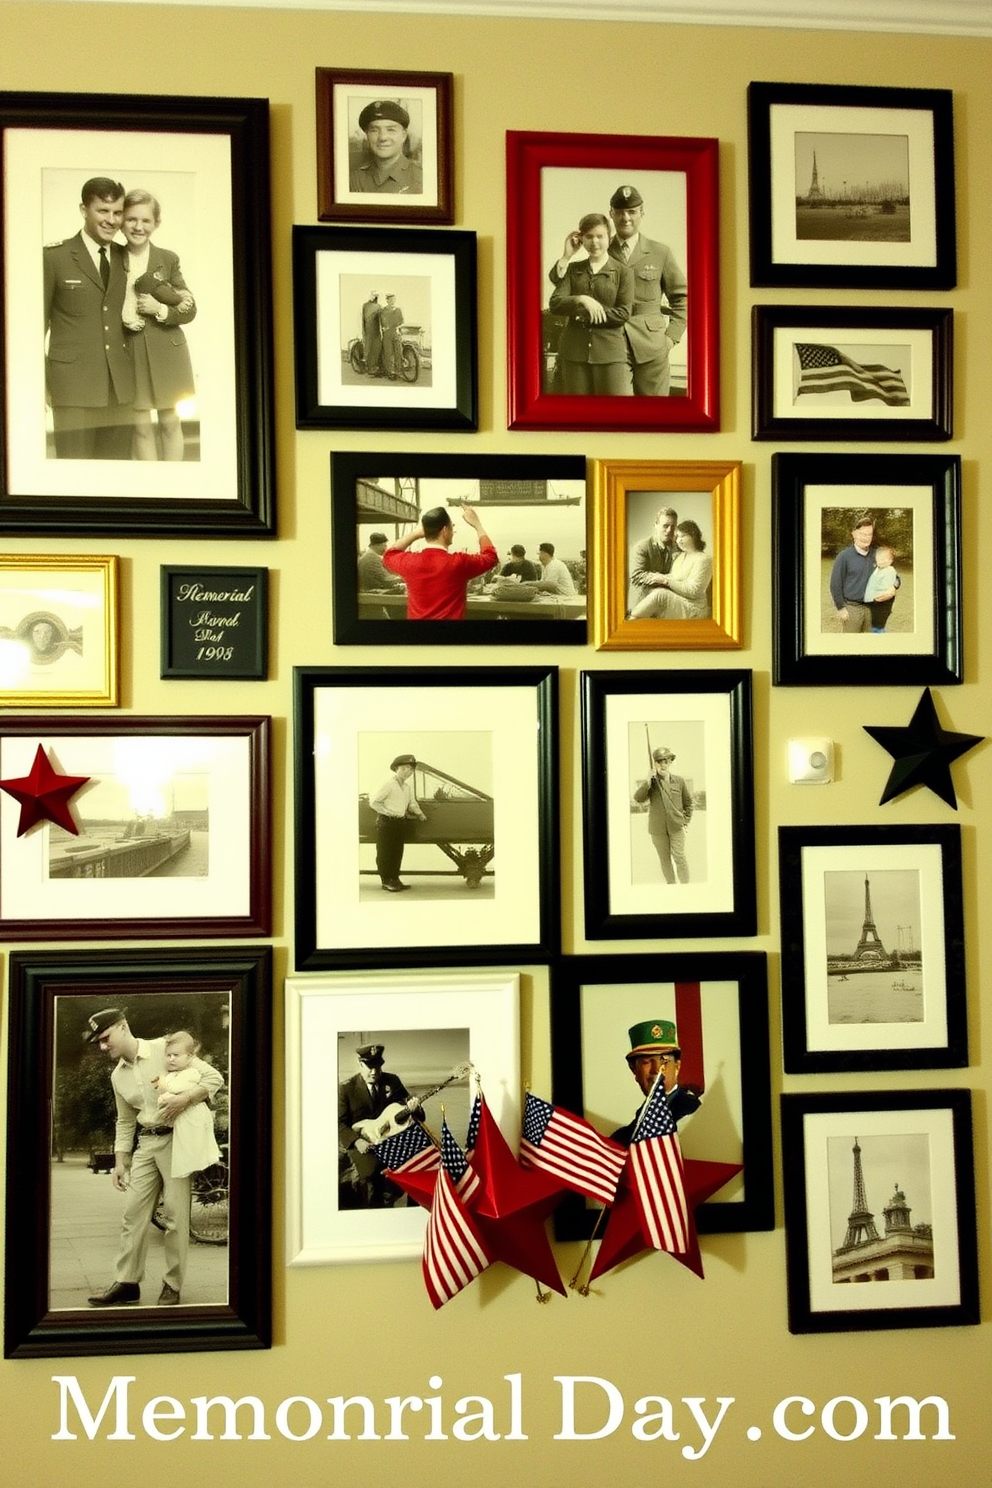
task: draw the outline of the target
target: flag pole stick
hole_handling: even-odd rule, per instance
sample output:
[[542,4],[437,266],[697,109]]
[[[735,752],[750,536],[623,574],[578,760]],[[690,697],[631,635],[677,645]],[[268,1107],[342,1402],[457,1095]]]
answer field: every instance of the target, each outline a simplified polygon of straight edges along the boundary
[[599,1212],[592,1232],[585,1246],[574,1274],[569,1283],[569,1288],[578,1291],[579,1295],[588,1296],[590,1289],[588,1282],[579,1286],[579,1278],[588,1259],[592,1245],[596,1238],[601,1223],[606,1212],[604,1207]]

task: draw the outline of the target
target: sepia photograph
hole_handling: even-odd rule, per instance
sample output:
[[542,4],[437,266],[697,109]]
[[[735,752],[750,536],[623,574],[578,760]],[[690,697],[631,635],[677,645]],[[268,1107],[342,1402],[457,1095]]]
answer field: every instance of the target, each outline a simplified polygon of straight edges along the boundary
[[119,699],[118,616],[119,563],[116,556],[20,555],[0,556],[0,702],[12,707],[117,706]]
[[20,1092],[8,1130],[8,1171],[21,1201],[8,1209],[6,1355],[20,1357],[268,1347],[270,1333],[268,1206],[270,1063],[265,1033],[271,1000],[271,951],[267,948],[229,947],[15,953],[11,958],[12,1013],[9,1052],[11,1086]]
[[467,456],[334,453],[331,457],[335,642],[371,644],[520,644],[585,642],[588,595],[585,462],[583,457]]
[[975,1199],[970,1090],[922,1090],[781,1096],[783,1160],[786,1174],[785,1207],[790,1332],[809,1333],[966,1325],[979,1322]]
[[787,827],[779,830],[781,912],[783,925],[782,966],[783,1041],[786,1070],[805,1072],[914,1068],[923,1057],[928,1065],[955,1066],[968,1062],[960,828],[950,825],[909,827]]

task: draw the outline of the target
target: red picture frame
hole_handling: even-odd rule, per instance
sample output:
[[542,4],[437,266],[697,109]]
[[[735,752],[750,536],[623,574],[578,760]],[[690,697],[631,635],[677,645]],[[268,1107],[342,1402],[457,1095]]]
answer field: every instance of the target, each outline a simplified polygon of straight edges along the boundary
[[[718,337],[718,141],[714,138],[606,136],[508,131],[507,138],[507,240],[513,246],[508,258],[508,427],[512,429],[695,432],[716,432],[719,428]],[[611,194],[622,185],[634,185],[644,200],[644,235],[667,242],[686,273],[689,313],[684,388],[673,374],[673,392],[666,396],[629,396],[563,393],[550,390],[546,310],[548,277],[564,235],[586,210],[607,212]],[[664,201],[678,203],[666,218]],[[588,176],[584,186],[576,180],[579,170]],[[684,186],[669,178],[682,175]]]

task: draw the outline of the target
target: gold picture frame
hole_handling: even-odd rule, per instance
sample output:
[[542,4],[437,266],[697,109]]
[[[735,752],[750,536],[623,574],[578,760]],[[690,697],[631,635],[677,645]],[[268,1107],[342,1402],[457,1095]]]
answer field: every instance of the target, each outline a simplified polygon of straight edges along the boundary
[[[740,509],[741,461],[595,461],[593,476],[593,542],[592,627],[594,643],[599,650],[734,650],[742,647]],[[711,553],[702,571],[709,574],[708,595],[684,603],[673,590],[672,614],[634,618],[638,602],[631,576],[637,546],[650,541],[656,515],[662,506],[694,521]],[[685,613],[696,607],[704,612],[693,617]]]
[[119,707],[119,559],[115,556],[44,555],[5,555],[0,558],[0,705],[20,708]]

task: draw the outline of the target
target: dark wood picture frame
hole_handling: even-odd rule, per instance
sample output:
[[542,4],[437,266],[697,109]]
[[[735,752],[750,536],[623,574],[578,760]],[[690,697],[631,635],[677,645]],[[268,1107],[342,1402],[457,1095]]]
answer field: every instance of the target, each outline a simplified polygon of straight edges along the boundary
[[[222,947],[13,953],[10,958],[8,1089],[16,1094],[8,1107],[5,1353],[9,1359],[269,1348],[272,1340],[271,1303],[271,947]],[[85,1032],[87,1017],[109,1005],[132,1006],[137,1032],[140,998],[162,993],[163,1011],[193,1020],[197,995],[220,993],[230,996],[225,1113],[229,1122],[227,1170],[205,1175],[215,1186],[200,1202],[212,1245],[223,1245],[227,1263],[227,1303],[53,1309],[50,1305],[49,1260],[53,1246],[52,1175],[59,1160],[53,1114],[56,1068],[56,1001],[78,1002],[78,1028]],[[79,1152],[74,1166],[93,1170],[75,1175],[80,1182],[109,1189],[110,1174],[95,1152],[85,1165]],[[109,1280],[121,1221],[115,1214],[99,1275],[86,1276],[87,1289]],[[113,1147],[113,1102],[109,1103],[106,1128],[92,1134]],[[171,1030],[167,1022],[139,1034],[155,1038]],[[102,1080],[110,1088],[110,1061]]]
[[[942,686],[963,682],[961,507],[961,457],[955,454],[893,454],[775,453],[772,458],[774,583],[774,683],[789,686]],[[914,604],[915,624],[908,641],[920,630],[921,641],[900,651],[898,633],[844,637],[825,627],[836,615],[823,573],[828,554],[823,529],[825,512],[844,513],[844,529],[865,511],[876,518],[876,534],[891,542],[878,514],[912,509],[912,558],[922,548],[924,561],[911,564],[912,599],[906,590],[896,596],[893,611],[903,598]],[[807,490],[819,488],[835,492],[846,485],[852,489],[849,502],[815,505]],[[874,510],[873,489],[883,490],[886,506]],[[897,504],[890,495],[894,487],[906,488],[906,500]],[[844,545],[841,532],[833,541],[838,553]]]
[[[860,442],[881,440],[938,442],[953,437],[953,310],[946,308],[756,306],[752,308],[752,436],[755,440]],[[901,337],[912,338],[903,348],[910,356],[909,370],[872,360]],[[791,328],[806,331],[810,367],[804,371]],[[848,398],[850,403],[823,404],[819,396]],[[921,375],[929,392],[914,397]],[[842,349],[853,342],[862,361]]]
[[[748,133],[751,283],[755,286],[846,289],[947,290],[957,284],[952,90],[820,84],[752,82],[748,88]],[[890,163],[879,153],[879,137],[905,141],[904,149],[891,145],[898,177],[876,178],[874,172]],[[799,201],[806,202],[806,217],[800,220]],[[823,156],[836,149],[836,165]],[[815,156],[807,166],[807,149]]]
[[[584,456],[556,456],[357,453],[331,453],[334,639],[336,644],[407,645],[524,645],[585,644],[587,631],[588,567],[586,560],[586,464]],[[465,621],[407,620],[404,588],[388,593],[366,591],[359,576],[358,555],[374,528],[394,539],[418,524],[421,509],[449,502],[456,529],[456,548],[466,530],[455,506],[460,497],[460,505],[472,504],[484,518],[500,560],[470,592]],[[525,583],[517,601],[506,584],[499,595],[491,580],[510,559],[509,542],[527,536],[527,554],[539,573],[538,543],[543,540],[555,543],[555,557],[570,564],[576,594],[570,597],[537,594]],[[581,484],[578,514],[568,523],[576,498],[548,499],[553,484]],[[449,482],[451,487],[421,498],[421,481]],[[530,507],[540,513],[541,521],[530,533]],[[392,478],[396,489],[391,492],[377,482]],[[478,501],[466,499],[473,487],[478,487]],[[530,486],[535,489],[529,506],[524,504]],[[516,494],[505,488],[517,482]]]
[[[262,936],[271,933],[270,719],[266,716],[127,716],[112,720],[105,717],[9,718],[0,723],[0,780],[24,779],[40,746],[57,773],[88,780],[68,801],[77,836],[42,820],[19,836],[20,810],[11,794],[0,792],[0,930],[9,940],[53,940]],[[149,868],[164,867],[184,851],[192,854],[188,872],[167,877],[149,877]],[[62,833],[64,852],[51,839],[54,832]],[[91,791],[90,811],[82,807]]]
[[[230,220],[209,213],[211,233],[192,217],[196,193],[185,192],[186,203],[164,201],[165,230],[187,218],[183,259],[203,312],[190,335],[213,323],[195,348],[194,364],[206,363],[197,394],[205,436],[196,461],[168,462],[40,459],[32,451],[45,440],[42,323],[41,250],[5,264],[6,296],[0,307],[0,344],[6,347],[0,379],[0,530],[12,533],[100,533],[237,538],[276,535],[270,192],[269,104],[267,99],[0,92],[0,141],[9,202],[0,202],[0,234],[4,215],[22,217],[25,197],[37,195],[40,214],[46,176],[61,171],[62,154],[44,154],[52,130],[121,136],[119,160],[109,139],[95,155],[92,174],[109,163],[130,184],[156,186],[156,176],[182,160],[190,178],[201,168],[203,193],[216,210],[229,198]],[[62,212],[53,223],[55,234],[79,228],[78,208],[73,204],[62,228]],[[12,345],[23,355],[36,344],[22,365],[10,366]],[[75,194],[88,176],[84,167],[72,175]],[[226,231],[230,233],[229,258],[217,248]],[[25,331],[38,329],[37,337],[28,342],[18,319],[26,315]]]
[[268,568],[197,565],[162,565],[160,569],[160,675],[161,679],[265,680],[268,667]]
[[[959,825],[784,827],[779,828],[779,875],[782,933],[781,989],[785,1071],[804,1073],[956,1067],[968,1064],[968,1029],[960,826]],[[832,895],[830,920],[836,925],[843,911],[850,931],[850,955],[832,951],[827,925],[826,860],[836,860],[833,872],[845,874],[843,910],[837,892]],[[915,886],[906,876],[915,872]],[[831,989],[836,1008],[831,1014]]]
[[[752,711],[752,672],[721,669],[702,671],[589,671],[581,673],[581,709],[585,932],[588,939],[655,939],[755,935],[757,930],[754,829]],[[723,812],[723,834],[706,824],[701,846],[688,839],[686,852],[691,880],[693,855],[704,860],[708,879],[666,884],[651,857],[647,802],[634,806],[635,783],[647,778],[653,750],[667,746],[678,759],[681,750],[692,750],[678,770],[704,772],[704,784],[693,779],[694,816],[713,809]],[[633,831],[635,815],[645,822],[643,833]]]
[[[598,430],[666,432],[714,432],[719,429],[718,140],[706,138],[507,132],[507,236],[514,249],[508,256],[508,425],[511,429]],[[607,212],[611,192],[629,182],[644,196],[645,236],[666,240],[672,236],[657,206],[651,211],[649,175],[674,174],[684,177],[684,272],[688,283],[687,376],[685,392],[663,396],[618,396],[564,394],[546,389],[548,271],[560,251],[561,238],[585,211]],[[575,220],[547,226],[552,257],[545,249],[542,192],[549,180],[588,171],[590,200],[576,204]]]
[[[643,986],[645,990],[636,1006],[646,1017],[669,1016],[669,1003],[662,998],[662,987],[674,986],[676,1015],[682,998],[694,1010],[693,1029],[700,1042],[707,1013],[707,983],[737,983],[724,1011],[735,1016],[738,1038],[733,1048],[720,1047],[707,1077],[705,1051],[689,1047],[688,1027],[677,1021],[682,1044],[684,1079],[721,1090],[712,1097],[717,1130],[739,1142],[739,1154],[728,1155],[707,1116],[705,1095],[699,1114],[702,1132],[694,1130],[694,1117],[678,1118],[683,1156],[701,1161],[743,1161],[743,1194],[738,1179],[731,1179],[732,1197],[709,1199],[695,1210],[696,1229],[702,1234],[774,1229],[774,1208],[767,972],[764,952],[679,952],[657,955],[562,956],[552,966],[551,1007],[553,1101],[558,1105],[588,1119],[607,1137],[644,1099],[630,1079],[627,1106],[609,1113],[588,1107],[589,1061],[611,1060],[621,1072],[628,1046],[624,1011],[617,1005],[615,1047],[587,1046],[583,1039],[583,990],[604,988],[612,1009],[619,988]],[[555,1213],[555,1232],[559,1240],[589,1239],[596,1225],[598,1211],[577,1194],[568,1194]]]
[[[465,230],[294,226],[292,233],[297,429],[353,428],[367,430],[475,431],[478,425],[476,234]],[[368,373],[363,346],[362,307],[373,288],[380,297],[390,293],[389,284],[404,286],[420,320],[405,320],[400,328],[399,372],[392,376]]]
[[[980,1310],[971,1091],[964,1088],[781,1095],[789,1328],[793,1334],[975,1325],[981,1321]],[[835,1162],[843,1151],[845,1169],[832,1202],[827,1143],[835,1141]],[[918,1147],[929,1147],[921,1167],[925,1180],[913,1188],[914,1166],[905,1148],[914,1139]],[[892,1155],[877,1168],[869,1167],[868,1140],[877,1135]],[[882,1206],[888,1211],[883,1235],[873,1222]],[[834,1281],[834,1265],[850,1274],[839,1284]],[[893,1275],[895,1268],[917,1270],[913,1277]],[[912,1226],[913,1210],[927,1218]],[[934,1240],[942,1232],[942,1244],[935,1253]]]
[[[503,964],[544,960],[560,950],[559,855],[557,796],[558,746],[558,675],[555,666],[513,667],[299,667],[294,670],[295,876],[295,961],[298,970],[368,967],[408,968]],[[419,759],[412,786],[428,820],[410,825],[403,848],[414,847],[401,871],[423,888],[421,894],[382,893],[372,854],[376,815],[366,798],[393,770],[391,759],[412,753]],[[444,759],[422,759],[421,742],[442,752]],[[425,913],[425,906],[452,906],[440,916]],[[453,721],[445,728],[444,706],[449,707]]]
[[[316,71],[317,169],[318,216],[321,221],[407,222],[449,224],[454,222],[453,74],[409,71],[351,70],[318,67]],[[410,193],[400,188],[387,192],[360,193],[351,189],[350,164],[358,107],[384,97],[401,105],[413,125],[412,107],[433,116],[430,129],[424,128],[419,150],[424,171],[424,193]]]

